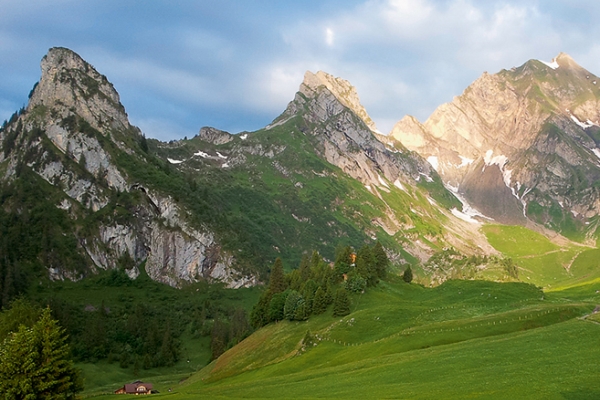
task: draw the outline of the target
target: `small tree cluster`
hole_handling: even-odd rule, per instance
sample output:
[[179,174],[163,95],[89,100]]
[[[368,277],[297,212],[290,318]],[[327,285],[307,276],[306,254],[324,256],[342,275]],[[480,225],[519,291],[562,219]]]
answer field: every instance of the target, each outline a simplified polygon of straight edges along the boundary
[[271,269],[270,281],[267,289],[260,298],[253,310],[251,316],[251,322],[254,327],[264,326],[269,323],[283,320],[298,321],[305,320],[311,315],[317,315],[325,312],[330,304],[334,304],[334,316],[347,315],[350,311],[350,299],[347,292],[361,293],[369,286],[373,286],[386,276],[386,272],[389,261],[382,245],[378,242],[373,246],[364,246],[356,252],[349,246],[340,246],[336,251],[336,258],[333,268],[325,262],[319,253],[315,251],[310,256],[305,255],[302,259],[298,268],[285,275],[280,258],[276,260]]
[[311,256],[304,255],[298,268],[287,274],[283,272],[283,266],[279,257],[271,269],[271,275],[268,288],[263,294],[254,308],[251,315],[251,322],[253,326],[258,327],[263,326],[269,323],[284,320],[297,321],[306,320],[309,316],[323,313],[333,301],[333,295],[332,288],[336,283],[335,271],[325,262],[319,253],[315,251]]

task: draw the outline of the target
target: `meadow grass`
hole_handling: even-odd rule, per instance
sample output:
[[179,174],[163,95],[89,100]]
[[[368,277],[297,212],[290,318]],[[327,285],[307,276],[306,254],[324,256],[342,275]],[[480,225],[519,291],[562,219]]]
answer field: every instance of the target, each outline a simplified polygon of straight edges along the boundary
[[[600,250],[580,246],[560,247],[538,234],[521,227],[491,227],[483,228],[491,243],[518,264],[521,282],[464,281],[452,280],[433,288],[404,283],[398,276],[393,275],[365,293],[353,295],[351,314],[342,318],[331,318],[331,308],[326,313],[301,322],[282,321],[262,328],[198,372],[190,373],[188,378],[176,384],[186,374],[171,370],[151,377],[174,391],[160,394],[174,399],[227,398],[498,398],[581,399],[600,397],[599,358],[600,317],[594,311],[600,302],[600,269],[598,265]],[[308,348],[302,342],[308,330],[314,336],[316,345]]]
[[[600,395],[600,384],[596,381],[600,369],[596,361],[600,353],[597,343],[600,327],[592,313],[600,297],[595,291],[598,284],[545,293],[535,286],[521,283],[498,283],[482,281],[450,281],[436,288],[430,289],[393,280],[353,298],[353,312],[346,317],[333,319],[328,315],[313,317],[304,322],[280,322],[261,329],[204,369],[176,387],[169,397],[176,399],[213,398],[479,398],[525,398],[566,399],[591,398]],[[302,349],[302,339],[308,329],[317,338],[315,347]]]

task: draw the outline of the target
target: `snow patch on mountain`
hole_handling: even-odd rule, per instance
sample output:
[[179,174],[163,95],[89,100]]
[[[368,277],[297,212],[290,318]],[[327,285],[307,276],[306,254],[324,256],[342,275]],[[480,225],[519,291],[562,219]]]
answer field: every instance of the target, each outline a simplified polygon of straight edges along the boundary
[[571,119],[579,126],[584,129],[590,128],[591,127],[595,125],[595,124],[588,119],[586,122],[582,122],[575,116],[571,114]]
[[406,192],[406,190],[402,184],[397,178],[394,182],[394,186],[395,186],[401,190]]
[[427,160],[432,166],[436,171],[439,171],[439,162],[438,157],[434,156],[429,156],[427,159]]
[[459,156],[461,160],[461,164],[457,166],[459,167],[457,168],[462,168],[472,164],[475,161],[472,159],[468,158],[461,155],[459,155]]
[[539,61],[551,68],[554,69],[555,69],[559,68],[559,64],[557,63],[556,59],[554,59],[550,62],[548,62],[540,60]]
[[173,159],[169,158],[166,159],[172,164],[180,164],[184,162],[185,161]]
[[387,188],[389,188],[389,185],[384,181],[380,175],[378,175],[378,180],[380,184]]

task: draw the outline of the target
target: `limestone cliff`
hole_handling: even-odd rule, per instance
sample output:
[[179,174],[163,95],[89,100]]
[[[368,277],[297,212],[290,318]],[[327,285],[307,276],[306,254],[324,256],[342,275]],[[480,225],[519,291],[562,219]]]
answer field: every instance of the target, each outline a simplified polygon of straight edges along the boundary
[[500,222],[523,223],[530,219],[560,231],[567,229],[592,232],[595,224],[589,219],[600,212],[600,193],[595,187],[600,177],[598,138],[600,114],[600,90],[598,78],[581,67],[568,55],[561,53],[550,63],[532,60],[519,67],[493,74],[485,73],[450,103],[440,106],[422,125],[412,117],[406,117],[394,127],[391,136],[427,159],[442,177],[447,186],[455,190],[486,215]]
[[429,164],[411,154],[402,145],[394,147],[387,146],[376,138],[374,124],[359,100],[356,91],[347,81],[319,71],[316,75],[308,71],[294,99],[289,105],[286,110],[271,126],[275,126],[284,122],[295,116],[301,116],[305,122],[304,130],[318,140],[318,152],[330,163],[340,168],[349,175],[366,185],[385,186],[396,182],[413,184],[424,176],[428,179],[435,173]]
[[[18,186],[25,167],[52,186],[60,199],[54,206],[68,212],[77,228],[74,233],[80,253],[84,254],[90,267],[77,273],[58,266],[48,266],[52,279],[78,278],[98,268],[104,269],[117,268],[122,257],[129,256],[135,261],[128,272],[131,277],[136,277],[142,264],[151,278],[174,286],[203,279],[223,281],[232,288],[255,283],[255,277],[238,273],[232,267],[236,260],[222,248],[213,232],[205,227],[190,224],[188,211],[174,200],[171,194],[142,184],[129,172],[130,165],[147,165],[152,168],[151,160],[140,145],[144,137],[138,129],[130,125],[126,112],[113,85],[90,65],[73,52],[63,48],[52,48],[43,59],[41,65],[42,75],[31,94],[27,108],[0,133],[2,148],[0,154],[2,180]],[[224,134],[214,133],[219,138]]]

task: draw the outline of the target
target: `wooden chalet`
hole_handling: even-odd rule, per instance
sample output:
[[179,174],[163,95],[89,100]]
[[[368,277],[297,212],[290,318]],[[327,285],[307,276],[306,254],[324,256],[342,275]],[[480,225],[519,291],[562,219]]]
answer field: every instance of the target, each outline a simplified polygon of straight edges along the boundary
[[125,394],[144,395],[152,393],[153,386],[151,383],[147,383],[140,381],[136,381],[130,384],[125,384],[123,387],[116,390],[114,394]]

